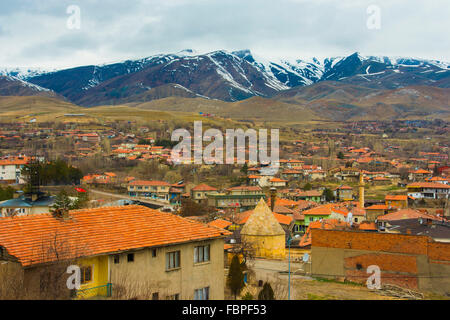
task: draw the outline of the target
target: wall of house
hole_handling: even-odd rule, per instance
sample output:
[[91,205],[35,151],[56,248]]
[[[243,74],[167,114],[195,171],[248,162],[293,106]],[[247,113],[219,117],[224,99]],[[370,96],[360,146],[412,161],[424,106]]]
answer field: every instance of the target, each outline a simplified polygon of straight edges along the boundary
[[370,275],[366,273],[369,265],[378,265],[381,270],[381,283],[393,284],[412,289],[446,294],[450,292],[450,284],[449,280],[450,270],[450,244],[433,242],[428,236],[418,236],[394,234],[354,232],[313,229],[312,234],[312,245],[311,249],[312,261],[312,274],[317,277],[334,278],[341,280],[347,279],[351,281],[365,283]]
[[105,256],[100,256],[81,259],[77,264],[81,267],[92,267],[92,277],[91,281],[81,285],[80,291],[82,290],[79,295],[80,297],[87,298],[97,296],[106,296],[106,287],[105,287],[108,283],[108,268],[109,258],[106,254]]
[[285,235],[264,236],[256,235],[247,235],[241,234],[242,239],[247,242],[252,244],[255,251],[255,256],[258,257],[273,259],[285,259],[286,255],[285,244]]
[[[152,257],[152,249],[145,249],[134,252],[134,262],[127,262],[127,253],[120,254],[120,263],[115,264],[113,255],[109,256],[110,274],[110,281],[112,285],[113,296],[115,290],[119,290],[122,285],[129,291],[130,298],[144,295],[151,298],[152,293],[158,292],[159,299],[166,299],[168,295],[180,294],[180,299],[194,299],[194,290],[209,287],[210,299],[221,300],[224,298],[224,239],[217,239],[215,240],[201,241],[178,245],[157,248],[156,257]],[[194,246],[210,244],[210,261],[202,263],[194,264]],[[170,271],[166,271],[166,253],[180,250],[180,268]]]

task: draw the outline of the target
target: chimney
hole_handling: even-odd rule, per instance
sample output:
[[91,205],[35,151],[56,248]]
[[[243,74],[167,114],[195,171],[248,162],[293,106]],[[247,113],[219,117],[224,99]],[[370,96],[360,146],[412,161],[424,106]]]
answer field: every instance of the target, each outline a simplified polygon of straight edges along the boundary
[[270,190],[271,207],[271,211],[273,212],[274,211],[275,201],[276,201],[277,189],[273,187]]
[[19,191],[21,190],[14,192],[13,197],[15,199],[16,199],[23,195],[23,191]]

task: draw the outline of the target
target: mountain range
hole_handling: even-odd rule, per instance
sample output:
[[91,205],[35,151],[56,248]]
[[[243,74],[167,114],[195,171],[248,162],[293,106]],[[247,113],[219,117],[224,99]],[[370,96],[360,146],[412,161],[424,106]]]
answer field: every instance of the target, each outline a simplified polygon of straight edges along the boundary
[[[158,105],[159,109],[171,108],[160,103],[149,102],[168,98],[191,99],[205,105],[206,100],[210,106],[222,102],[235,103],[255,97],[272,100],[267,105],[302,109],[309,110],[312,115],[334,119],[362,118],[376,116],[386,109],[388,117],[409,116],[420,116],[450,112],[450,64],[442,61],[409,58],[377,56],[363,56],[357,53],[344,57],[301,59],[281,59],[267,60],[255,55],[249,50],[229,52],[222,50],[204,54],[198,54],[192,50],[186,50],[173,54],[159,54],[142,59],[97,66],[85,66],[49,72],[42,70],[0,69],[0,95],[36,95],[60,98],[80,106],[89,107],[104,105],[134,104]],[[182,111],[195,111],[186,107]],[[239,108],[231,108],[237,113]],[[250,101],[263,101],[254,98]]]

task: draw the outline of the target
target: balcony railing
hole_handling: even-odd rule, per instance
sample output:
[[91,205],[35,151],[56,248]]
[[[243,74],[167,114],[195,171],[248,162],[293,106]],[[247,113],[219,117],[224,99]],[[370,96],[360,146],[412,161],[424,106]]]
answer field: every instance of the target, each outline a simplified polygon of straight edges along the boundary
[[111,283],[107,283],[106,285],[99,286],[85,289],[77,290],[74,293],[73,297],[77,299],[93,299],[101,297],[111,297],[112,293],[112,285]]

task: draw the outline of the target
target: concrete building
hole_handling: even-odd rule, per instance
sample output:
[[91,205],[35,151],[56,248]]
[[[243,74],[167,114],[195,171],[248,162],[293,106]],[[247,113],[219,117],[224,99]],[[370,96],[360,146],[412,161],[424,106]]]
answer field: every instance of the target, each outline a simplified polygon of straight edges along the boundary
[[215,188],[205,184],[201,184],[191,189],[191,199],[196,202],[199,203],[207,203],[208,201],[208,195],[213,195],[218,193],[218,190]]
[[418,182],[407,185],[408,192],[408,196],[419,199],[446,199],[450,198],[450,186],[441,183],[429,182]]
[[161,201],[169,202],[170,198],[170,189],[171,185],[169,183],[162,181],[150,181],[136,180],[129,183],[128,188],[129,196],[134,197],[141,197],[148,198]]
[[0,183],[15,184],[23,184],[24,180],[21,172],[22,168],[28,163],[28,159],[24,157],[11,157],[6,159],[0,159]]
[[[121,207],[112,207],[72,211],[61,215],[47,214],[8,218],[0,218],[0,273],[13,269],[18,270],[27,290],[40,290],[40,273],[48,266],[64,262],[79,265],[82,275],[81,288],[73,295],[79,298],[103,296],[114,296],[127,299],[215,299],[220,300],[224,298],[224,238],[231,233],[225,230],[212,227],[174,215],[139,206],[130,205]],[[61,279],[64,286],[67,279]],[[64,290],[69,297],[69,289]]]
[[46,213],[50,212],[51,206],[54,204],[55,198],[54,196],[49,196],[42,194],[34,194],[30,195],[22,194],[15,193],[15,198],[7,200],[0,202],[0,217],[18,216],[35,214]]

